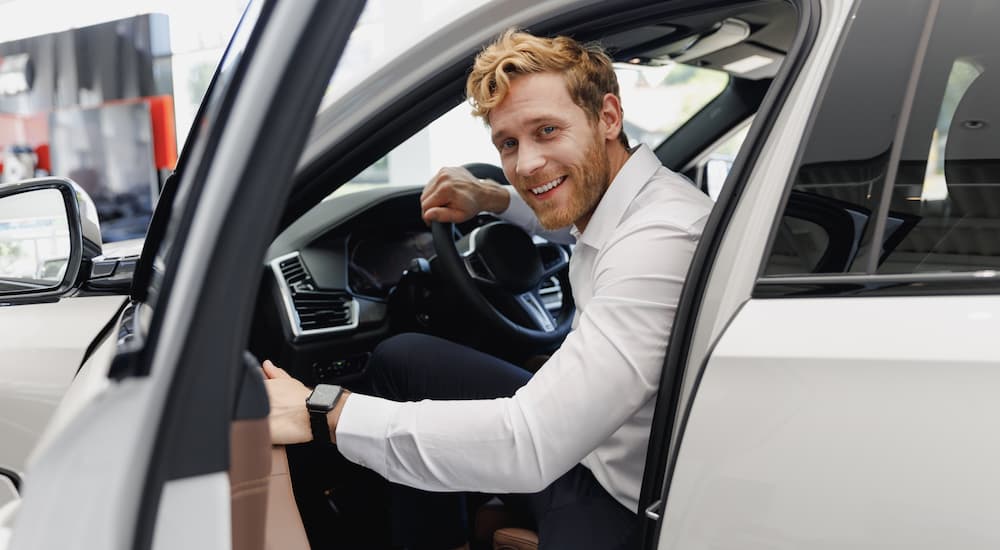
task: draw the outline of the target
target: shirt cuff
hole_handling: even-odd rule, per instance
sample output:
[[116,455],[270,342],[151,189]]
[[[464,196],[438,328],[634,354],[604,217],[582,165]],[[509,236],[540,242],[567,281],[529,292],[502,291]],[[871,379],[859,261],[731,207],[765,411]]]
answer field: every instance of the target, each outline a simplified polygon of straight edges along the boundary
[[505,190],[508,192],[510,200],[507,209],[497,215],[506,220],[524,227],[532,227],[536,219],[534,213],[517,191],[513,186],[505,186]]
[[385,452],[387,440],[388,427],[401,403],[365,395],[352,393],[348,398],[341,413],[336,430],[336,440],[337,446],[342,455],[352,462],[373,470],[382,476],[387,478],[387,470]]

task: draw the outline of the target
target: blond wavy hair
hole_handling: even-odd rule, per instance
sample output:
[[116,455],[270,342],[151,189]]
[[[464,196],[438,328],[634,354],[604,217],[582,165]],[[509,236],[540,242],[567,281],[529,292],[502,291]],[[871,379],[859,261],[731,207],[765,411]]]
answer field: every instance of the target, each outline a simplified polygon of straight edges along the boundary
[[[583,44],[569,37],[559,36],[552,38],[538,37],[516,29],[509,29],[477,55],[466,85],[466,93],[474,114],[488,123],[491,111],[504,100],[509,92],[511,81],[521,75],[550,72],[562,74],[572,99],[593,121],[597,119],[602,108],[605,94],[614,94],[620,100],[619,85],[610,58],[598,44]],[[617,137],[625,148],[629,148],[628,139],[622,129]]]

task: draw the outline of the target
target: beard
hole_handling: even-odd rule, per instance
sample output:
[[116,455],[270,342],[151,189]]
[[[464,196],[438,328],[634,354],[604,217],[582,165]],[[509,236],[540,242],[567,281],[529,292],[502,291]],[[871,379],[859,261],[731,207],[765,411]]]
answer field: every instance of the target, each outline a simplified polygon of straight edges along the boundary
[[594,140],[585,152],[582,162],[576,165],[566,166],[567,178],[560,186],[571,185],[562,191],[565,196],[563,201],[549,200],[543,201],[535,200],[529,188],[553,178],[532,178],[533,184],[522,178],[516,187],[531,207],[542,226],[549,231],[588,221],[610,184],[610,165],[607,153],[607,144],[595,130]]

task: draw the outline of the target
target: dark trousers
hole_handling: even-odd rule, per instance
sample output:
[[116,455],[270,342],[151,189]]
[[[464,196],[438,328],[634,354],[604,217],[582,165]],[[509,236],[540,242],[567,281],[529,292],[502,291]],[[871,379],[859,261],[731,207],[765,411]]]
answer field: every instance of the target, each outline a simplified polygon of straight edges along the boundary
[[[368,368],[376,395],[396,401],[486,399],[511,396],[531,378],[528,371],[499,359],[439,338],[417,334],[404,334],[386,340],[377,347]],[[579,464],[537,494],[498,495],[507,507],[528,520],[538,531],[541,550],[572,550],[633,548],[637,534],[638,517],[612,498],[586,467]],[[395,542],[413,550],[456,548],[469,539],[470,529],[466,517],[467,502],[465,494],[428,492],[394,484],[391,491],[394,535]]]

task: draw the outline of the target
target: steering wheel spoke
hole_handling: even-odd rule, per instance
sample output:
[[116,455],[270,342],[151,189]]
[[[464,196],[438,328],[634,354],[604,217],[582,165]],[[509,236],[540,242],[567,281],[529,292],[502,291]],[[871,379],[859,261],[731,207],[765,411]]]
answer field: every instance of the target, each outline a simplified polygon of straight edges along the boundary
[[477,235],[481,228],[478,227],[466,235],[462,235],[453,229],[453,236],[455,236],[455,246],[470,277],[477,283],[489,288],[494,288],[500,286],[495,273],[490,268],[487,262],[476,248],[476,241]]
[[499,286],[496,277],[479,255],[474,253],[461,256],[466,269],[472,279],[478,283],[490,287],[495,287]]
[[515,301],[538,330],[541,330],[547,333],[554,332],[557,327],[557,321],[551,315],[536,291],[530,291],[515,296]]

